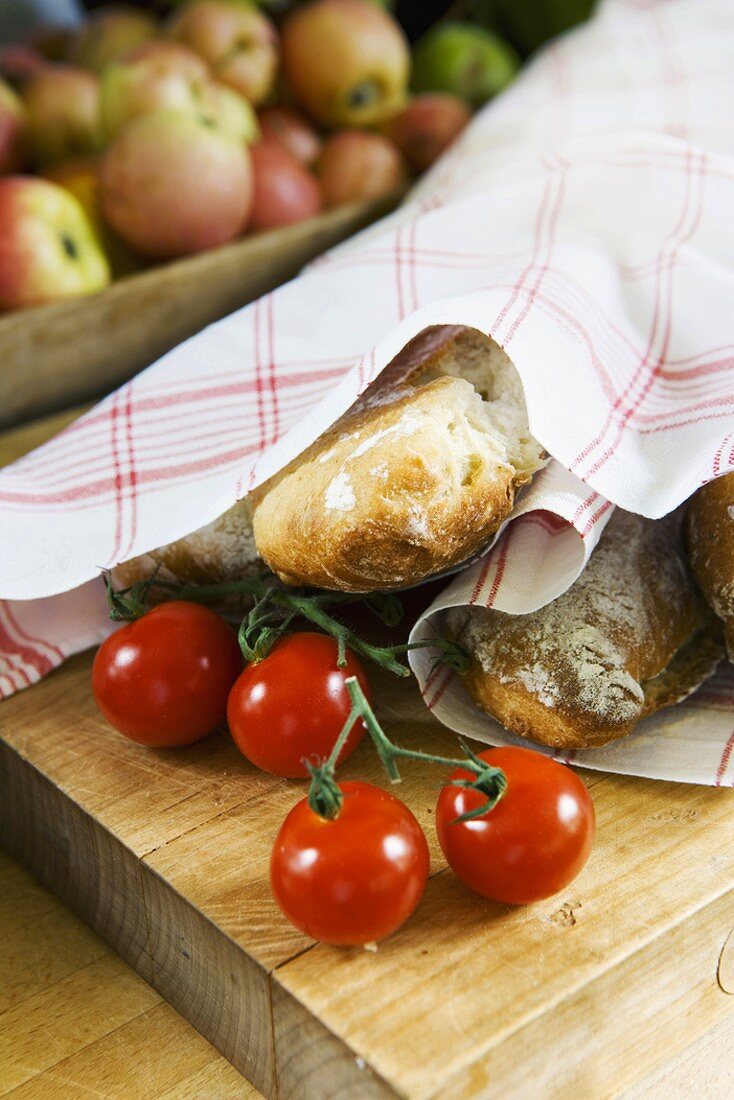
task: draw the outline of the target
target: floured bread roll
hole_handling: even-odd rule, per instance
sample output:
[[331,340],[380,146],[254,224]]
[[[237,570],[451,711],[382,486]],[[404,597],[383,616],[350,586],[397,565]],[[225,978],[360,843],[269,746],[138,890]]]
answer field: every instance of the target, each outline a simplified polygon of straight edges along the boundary
[[582,575],[566,593],[536,612],[519,616],[481,608],[456,608],[447,614],[447,632],[469,650],[472,664],[464,677],[468,690],[479,706],[515,733],[557,748],[589,748],[629,735],[642,718],[687,696],[712,674],[723,653],[718,625],[698,592],[683,558],[679,516],[653,522],[617,509]]
[[348,412],[297,459],[252,495],[256,546],[263,559],[286,583],[352,591],[408,587],[463,561],[485,545],[511,511],[516,492],[544,462],[541,447],[529,434],[522,384],[512,364],[500,347],[476,329],[440,325],[417,335]]
[[734,471],[709,482],[692,497],[687,510],[687,540],[691,566],[708,603],[723,621],[729,657],[734,661]]
[[247,499],[239,502],[217,519],[189,535],[155,550],[117,566],[112,572],[112,580],[116,587],[126,587],[157,572],[157,576],[162,580],[198,584],[237,580],[249,574],[255,569],[258,558],[253,539],[251,510]]

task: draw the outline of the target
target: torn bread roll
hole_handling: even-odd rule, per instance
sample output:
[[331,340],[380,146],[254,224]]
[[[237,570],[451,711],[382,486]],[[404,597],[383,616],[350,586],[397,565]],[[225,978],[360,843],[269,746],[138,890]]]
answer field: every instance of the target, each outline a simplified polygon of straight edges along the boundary
[[713,673],[724,652],[717,623],[700,595],[684,560],[678,515],[656,522],[616,510],[585,570],[566,593],[536,612],[517,616],[476,607],[455,608],[447,614],[447,633],[470,651],[471,665],[463,679],[475,703],[514,733],[557,748],[576,749],[595,747],[629,735],[643,718],[686,697]]
[[156,574],[160,580],[191,584],[203,584],[239,580],[262,568],[255,547],[252,528],[252,517],[249,501],[245,499],[237,503],[220,517],[189,535],[148,553],[118,565],[112,572],[113,584],[120,589]]
[[436,326],[416,336],[347,413],[298,458],[252,495],[255,543],[262,558],[285,583],[357,592],[408,587],[463,562],[485,546],[511,511],[517,491],[543,463],[543,450],[530,435],[521,380],[504,351],[481,331],[459,326]]
[[723,622],[729,658],[734,661],[734,471],[709,482],[692,497],[687,509],[687,542],[691,566],[706,599],[717,615]]

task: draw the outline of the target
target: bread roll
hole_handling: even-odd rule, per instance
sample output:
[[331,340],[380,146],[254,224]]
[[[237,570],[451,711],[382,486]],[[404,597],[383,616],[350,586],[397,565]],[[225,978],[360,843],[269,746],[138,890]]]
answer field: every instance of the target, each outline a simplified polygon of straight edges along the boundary
[[540,610],[520,617],[481,608],[457,608],[448,613],[448,633],[470,650],[471,666],[465,677],[467,688],[478,705],[515,733],[557,748],[591,748],[629,735],[643,717],[683,699],[712,674],[723,653],[718,626],[695,586],[683,557],[679,516],[653,522],[617,509],[582,575],[567,592]]
[[185,537],[117,566],[113,572],[112,579],[116,587],[124,588],[155,573],[162,580],[196,584],[202,584],[236,580],[248,575],[257,568],[258,558],[253,539],[251,510],[248,500],[242,500],[215,520]]
[[262,558],[285,583],[357,592],[408,587],[467,559],[486,544],[512,509],[516,492],[543,463],[542,450],[529,434],[522,384],[507,356],[490,338],[471,328],[439,325],[418,335],[344,416],[309,449],[252,495],[255,543]]
[[734,661],[734,471],[709,482],[692,497],[687,510],[687,540],[691,566],[707,601],[723,622],[729,658]]

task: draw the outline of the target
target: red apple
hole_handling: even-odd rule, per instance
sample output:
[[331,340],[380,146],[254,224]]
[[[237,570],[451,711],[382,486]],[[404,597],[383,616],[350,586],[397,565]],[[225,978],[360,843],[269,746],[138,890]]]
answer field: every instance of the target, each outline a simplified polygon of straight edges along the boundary
[[99,79],[92,74],[74,66],[49,64],[23,84],[22,95],[28,115],[29,138],[34,157],[42,165],[92,153],[97,147],[99,142]]
[[164,110],[134,119],[113,142],[103,157],[100,172],[100,197],[103,214],[111,226],[131,247],[148,257],[165,259],[209,249],[233,239],[245,228],[252,206],[252,169],[249,153],[241,141],[188,112]]
[[24,166],[26,155],[26,111],[21,101],[9,85],[0,78],[0,176],[18,171]]
[[18,87],[27,79],[44,68],[47,63],[46,59],[36,50],[21,44],[10,44],[0,48],[0,72],[9,80]]
[[456,96],[446,93],[427,93],[415,97],[404,109],[387,124],[386,133],[402,152],[413,167],[420,172],[432,165],[464,128],[471,118],[471,112],[466,102]]
[[368,0],[316,0],[292,14],[285,23],[282,39],[283,69],[286,82],[296,101],[318,122],[327,126],[366,126],[379,125],[398,111],[405,100],[410,60],[407,41],[400,26],[390,13]]
[[406,182],[406,168],[401,153],[391,141],[381,135],[355,130],[345,130],[334,135],[326,141],[316,168],[326,206],[376,199],[388,195],[402,188]]
[[323,205],[319,185],[311,173],[288,153],[280,144],[272,139],[266,139],[253,146],[251,150],[254,178],[254,195],[250,226],[251,230],[264,230],[293,224],[314,216],[321,211]]
[[100,114],[103,133],[107,139],[113,138],[134,118],[158,109],[195,109],[202,89],[211,79],[206,64],[196,53],[177,43],[160,41],[145,44],[121,60],[108,65],[102,76],[100,96]]
[[136,8],[120,5],[100,9],[89,16],[70,51],[70,59],[93,72],[100,74],[108,64],[119,59],[142,44],[155,38],[158,32],[158,24],[152,16]]
[[169,27],[169,33],[173,38],[199,53],[207,62],[216,78],[239,92],[255,105],[262,103],[273,89],[278,59],[277,31],[271,21],[252,4],[228,0],[194,0],[175,15]]
[[99,159],[92,157],[87,157],[53,166],[45,172],[45,177],[65,188],[75,197],[84,210],[110,266],[113,277],[117,278],[140,268],[140,261],[109,227],[103,219],[99,199]]
[[3,228],[0,238],[0,309],[15,309],[97,291],[108,284],[110,276],[108,265],[82,207],[72,195],[63,188],[45,180],[22,176],[8,176],[0,179],[0,224]]
[[259,121],[263,135],[278,142],[297,160],[309,168],[314,163],[320,152],[323,142],[313,127],[294,109],[284,106],[272,106],[259,111]]

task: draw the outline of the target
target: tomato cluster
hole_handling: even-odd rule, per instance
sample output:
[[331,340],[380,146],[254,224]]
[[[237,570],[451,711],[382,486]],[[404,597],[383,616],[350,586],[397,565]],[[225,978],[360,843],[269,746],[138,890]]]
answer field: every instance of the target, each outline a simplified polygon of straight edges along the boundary
[[[264,659],[244,667],[235,632],[216,612],[185,600],[160,605],[112,635],[100,647],[93,666],[93,690],[100,709],[113,726],[130,739],[154,747],[191,745],[227,720],[237,748],[256,766],[283,777],[301,778],[328,756],[353,712],[346,680],[355,676],[365,697],[369,698],[368,678],[354,654],[339,668],[337,643],[327,635],[304,632],[283,636]],[[349,781],[336,785],[341,807],[333,819],[320,814],[303,797],[285,818],[273,847],[270,874],[274,896],[285,916],[308,936],[333,944],[365,944],[390,935],[412,914],[422,896],[429,873],[429,853],[423,829],[406,805],[392,795],[368,783]],[[530,749],[509,747],[484,750],[477,759],[505,772],[507,791],[491,811],[471,817],[487,801],[485,793],[469,785],[476,774],[460,768],[451,775],[438,799],[435,815],[439,842],[448,863],[464,883],[482,896],[511,905],[539,901],[561,890],[575,878],[588,858],[595,832],[594,806],[584,785],[573,771]],[[353,752],[365,734],[364,722],[356,718],[339,754],[339,764]]]

